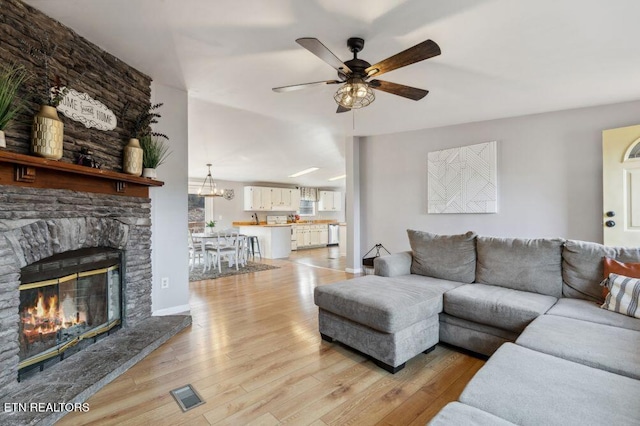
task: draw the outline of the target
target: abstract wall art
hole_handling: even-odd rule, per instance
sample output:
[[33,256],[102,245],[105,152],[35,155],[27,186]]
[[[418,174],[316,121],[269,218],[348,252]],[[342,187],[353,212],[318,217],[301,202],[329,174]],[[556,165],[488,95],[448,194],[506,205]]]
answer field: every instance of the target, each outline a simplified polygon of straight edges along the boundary
[[427,170],[427,199],[428,213],[432,214],[451,213],[497,213],[497,141],[484,143],[432,152],[428,153]]

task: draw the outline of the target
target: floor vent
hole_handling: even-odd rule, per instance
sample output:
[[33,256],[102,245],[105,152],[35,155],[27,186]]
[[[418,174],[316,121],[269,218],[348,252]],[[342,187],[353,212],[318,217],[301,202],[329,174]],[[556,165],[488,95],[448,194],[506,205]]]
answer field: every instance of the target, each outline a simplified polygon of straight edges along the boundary
[[204,404],[205,402],[190,384],[181,387],[170,391],[171,394],[175,399],[178,404],[181,408],[183,412],[185,412],[191,409],[200,405]]

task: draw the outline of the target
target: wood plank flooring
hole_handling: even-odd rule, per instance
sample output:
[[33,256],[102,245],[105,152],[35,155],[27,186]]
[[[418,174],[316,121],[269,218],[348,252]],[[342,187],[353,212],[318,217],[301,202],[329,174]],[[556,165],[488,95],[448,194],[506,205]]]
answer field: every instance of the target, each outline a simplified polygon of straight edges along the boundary
[[[321,341],[317,329],[317,308],[313,302],[313,289],[317,286],[355,277],[335,268],[344,269],[344,258],[338,258],[336,248],[304,250],[293,253],[289,260],[264,260],[280,269],[191,283],[191,309],[193,325],[173,338],[88,400],[90,411],[86,413],[70,413],[58,425],[303,425],[423,425],[448,402],[456,400],[466,383],[485,362],[441,345],[427,355],[420,355],[409,361],[405,369],[392,376],[362,356],[340,345]],[[205,400],[205,404],[183,413],[168,392],[190,382]]]

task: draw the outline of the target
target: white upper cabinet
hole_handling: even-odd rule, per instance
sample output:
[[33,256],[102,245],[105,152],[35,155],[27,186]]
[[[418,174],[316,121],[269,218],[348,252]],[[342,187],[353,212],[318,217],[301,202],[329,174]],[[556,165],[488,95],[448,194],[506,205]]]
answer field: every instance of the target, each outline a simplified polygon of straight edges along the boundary
[[320,191],[320,194],[318,206],[318,211],[341,211],[342,205],[342,193],[335,191]]
[[299,207],[299,189],[262,187],[254,186],[244,186],[244,211],[296,211]]
[[248,186],[244,187],[244,211],[258,211],[271,210],[272,201],[271,200],[271,188]]
[[299,206],[293,204],[293,193],[298,191],[297,189],[281,188],[271,188],[271,199],[272,203],[271,210],[278,211],[295,211]]

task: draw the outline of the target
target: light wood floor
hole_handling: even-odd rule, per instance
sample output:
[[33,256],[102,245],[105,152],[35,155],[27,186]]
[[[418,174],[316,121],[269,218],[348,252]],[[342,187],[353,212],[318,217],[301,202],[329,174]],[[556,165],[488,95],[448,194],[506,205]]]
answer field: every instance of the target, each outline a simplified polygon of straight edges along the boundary
[[[313,302],[313,289],[318,286],[354,277],[331,267],[345,260],[333,259],[331,249],[298,251],[288,260],[265,261],[281,268],[257,273],[191,283],[191,307],[194,325],[180,333],[88,400],[91,410],[87,413],[71,413],[61,420],[58,425],[206,425],[215,424],[244,425],[309,424],[316,425],[423,425],[448,402],[456,400],[463,388],[484,361],[442,346],[427,355],[422,354],[409,361],[405,369],[394,375],[387,373],[362,356],[342,346],[321,341],[317,329],[317,309]],[[168,391],[188,383],[192,384],[205,400],[205,404],[186,413],[181,411]]]

